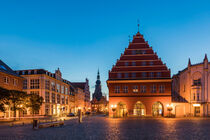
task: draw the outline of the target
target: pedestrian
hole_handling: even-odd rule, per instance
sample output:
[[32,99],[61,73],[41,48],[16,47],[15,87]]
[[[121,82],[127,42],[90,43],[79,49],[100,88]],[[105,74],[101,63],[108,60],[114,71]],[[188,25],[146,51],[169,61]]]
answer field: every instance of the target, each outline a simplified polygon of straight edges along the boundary
[[78,119],[79,123],[82,123],[82,113],[80,108],[78,111]]

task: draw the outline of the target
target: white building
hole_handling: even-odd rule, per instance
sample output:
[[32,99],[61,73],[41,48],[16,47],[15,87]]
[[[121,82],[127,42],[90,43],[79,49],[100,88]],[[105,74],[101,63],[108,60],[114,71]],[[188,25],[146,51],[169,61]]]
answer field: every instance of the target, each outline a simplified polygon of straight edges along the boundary
[[189,58],[188,67],[181,71],[177,74],[173,76],[172,88],[173,100],[175,107],[174,111],[176,115],[181,116],[210,116],[210,64],[208,61],[207,55],[205,55],[205,57],[202,63],[191,65],[191,62]]

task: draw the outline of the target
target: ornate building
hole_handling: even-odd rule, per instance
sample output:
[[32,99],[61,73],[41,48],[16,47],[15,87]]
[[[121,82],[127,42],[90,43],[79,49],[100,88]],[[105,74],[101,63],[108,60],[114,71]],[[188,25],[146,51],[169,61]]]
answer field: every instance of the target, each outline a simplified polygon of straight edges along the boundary
[[192,65],[190,59],[189,59],[187,68],[181,71],[177,74],[173,76],[172,88],[173,102],[175,106],[174,110],[177,117],[188,116],[209,116],[210,114],[210,89],[207,87],[210,87],[210,64],[208,61],[207,55],[205,55],[203,62],[196,64]]
[[92,109],[90,109],[94,112],[101,113],[106,113],[108,110],[108,102],[106,98],[107,97],[102,95],[101,87],[100,74],[98,69],[98,71],[97,78],[95,88],[95,90],[92,97],[91,105]]
[[94,91],[92,99],[94,99],[94,98],[98,100],[99,101],[102,97],[101,85],[100,76],[99,70],[98,69],[97,79],[95,87],[95,91]]
[[109,90],[109,112],[110,116],[114,116],[121,117],[129,115],[142,116],[167,116],[167,105],[171,104],[171,80],[170,71],[167,67],[149,45],[147,41],[145,41],[143,35],[138,32],[133,37],[132,42],[129,42],[128,48],[126,48],[124,52],[116,63],[109,72],[109,80],[108,78],[107,83]]

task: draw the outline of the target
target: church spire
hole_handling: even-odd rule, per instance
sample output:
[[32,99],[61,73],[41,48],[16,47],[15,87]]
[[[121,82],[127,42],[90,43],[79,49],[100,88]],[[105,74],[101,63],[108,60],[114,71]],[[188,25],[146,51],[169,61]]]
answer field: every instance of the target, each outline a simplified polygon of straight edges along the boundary
[[100,75],[99,70],[98,68],[97,79],[98,80],[100,80]]

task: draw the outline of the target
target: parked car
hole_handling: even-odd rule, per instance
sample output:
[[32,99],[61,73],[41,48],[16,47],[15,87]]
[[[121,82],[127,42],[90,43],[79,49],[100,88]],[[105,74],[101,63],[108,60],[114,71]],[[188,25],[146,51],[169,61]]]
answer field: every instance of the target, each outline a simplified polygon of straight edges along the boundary
[[70,113],[66,116],[68,117],[72,117],[76,115],[74,113]]
[[92,114],[88,111],[84,114],[88,115]]

